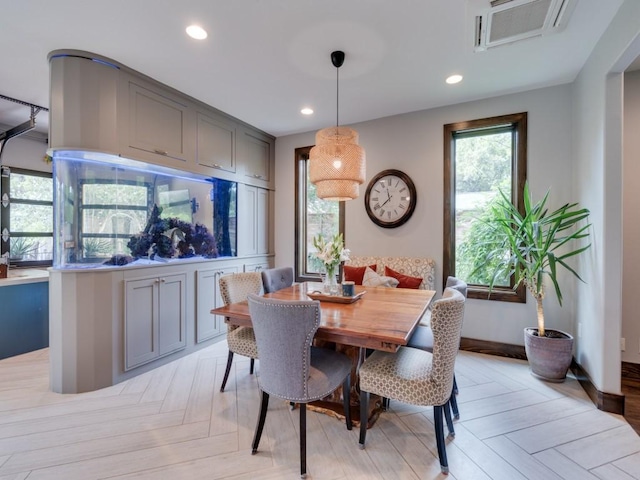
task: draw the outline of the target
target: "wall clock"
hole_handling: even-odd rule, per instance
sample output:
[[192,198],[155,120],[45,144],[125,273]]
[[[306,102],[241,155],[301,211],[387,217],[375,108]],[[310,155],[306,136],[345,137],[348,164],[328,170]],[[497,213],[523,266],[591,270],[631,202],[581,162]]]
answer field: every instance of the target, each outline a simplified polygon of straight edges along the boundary
[[417,198],[415,185],[408,175],[401,171],[392,169],[382,171],[372,178],[367,187],[364,201],[367,214],[374,223],[385,228],[395,228],[405,223],[411,216],[415,209]]

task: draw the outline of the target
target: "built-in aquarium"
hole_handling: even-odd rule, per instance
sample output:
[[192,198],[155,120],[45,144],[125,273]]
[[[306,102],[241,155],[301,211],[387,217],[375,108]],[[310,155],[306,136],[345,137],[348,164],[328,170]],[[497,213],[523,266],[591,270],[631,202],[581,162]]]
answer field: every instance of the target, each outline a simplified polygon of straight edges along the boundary
[[198,258],[232,257],[237,255],[236,213],[237,197],[237,184],[233,182],[189,173],[108,155],[75,151],[58,151],[53,153],[54,197],[54,268],[91,268],[162,263]]

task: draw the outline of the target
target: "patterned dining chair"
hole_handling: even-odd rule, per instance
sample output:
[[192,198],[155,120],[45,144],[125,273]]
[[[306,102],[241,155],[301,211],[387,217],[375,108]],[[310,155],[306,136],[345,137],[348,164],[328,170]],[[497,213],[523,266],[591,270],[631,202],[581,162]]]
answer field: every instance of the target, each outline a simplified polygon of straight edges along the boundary
[[306,477],[306,403],[326,397],[342,385],[343,389],[343,404],[347,429],[351,430],[352,426],[349,408],[350,377],[352,362],[346,355],[332,350],[312,346],[313,338],[320,324],[321,316],[320,303],[316,301],[284,301],[249,295],[248,300],[249,308],[260,358],[260,371],[258,381],[262,396],[261,406],[252,446],[252,455],[257,452],[266,417],[270,394],[293,403],[299,403],[300,439],[300,468],[302,477]]
[[[225,388],[233,361],[234,353],[245,356],[250,358],[250,374],[253,374],[255,360],[258,356],[256,341],[252,327],[242,327],[231,325],[227,320],[227,341],[229,350],[226,368],[220,391],[223,392]],[[259,272],[246,272],[244,273],[237,273],[224,276],[219,279],[220,292],[224,304],[227,305],[247,300],[248,294],[259,294],[262,289],[262,279]]]
[[[418,325],[409,339],[407,346],[414,348],[418,348],[429,352],[433,352],[433,333],[430,326]],[[468,288],[467,283],[455,277],[449,276],[446,282],[445,288],[452,288],[457,290],[464,295],[465,299],[467,298],[467,292]],[[456,379],[454,373],[453,382],[453,391],[450,400],[449,405],[453,413],[454,419],[459,419],[460,415],[456,397],[458,390]],[[454,434],[452,425],[449,425],[450,434]]]
[[294,276],[292,267],[282,267],[280,268],[265,269],[261,272],[263,285],[264,289],[264,293],[270,293],[288,287],[292,285]]
[[434,337],[433,353],[411,347],[402,347],[395,353],[376,351],[364,361],[359,371],[360,385],[360,409],[361,421],[359,443],[363,449],[366,441],[368,405],[370,393],[418,406],[433,406],[434,424],[437,447],[442,473],[447,474],[448,470],[443,423],[444,409],[452,393],[455,360],[459,346],[464,309],[465,298],[460,292],[451,288],[446,288],[442,298],[433,303],[431,323]]

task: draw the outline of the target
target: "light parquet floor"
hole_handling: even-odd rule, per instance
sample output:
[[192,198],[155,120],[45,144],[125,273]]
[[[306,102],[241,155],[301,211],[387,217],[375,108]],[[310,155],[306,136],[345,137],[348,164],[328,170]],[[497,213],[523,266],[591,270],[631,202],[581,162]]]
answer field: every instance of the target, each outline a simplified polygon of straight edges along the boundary
[[[218,392],[227,356],[226,343],[222,342],[115,386],[87,394],[61,395],[48,391],[48,349],[0,361],[0,480],[181,479],[299,479],[297,410],[292,412],[287,403],[272,399],[259,454],[249,454],[259,403],[256,376],[249,376],[249,360],[237,357],[225,393]],[[612,480],[640,479],[640,438],[622,417],[597,410],[573,377],[561,384],[548,384],[530,376],[526,362],[460,351],[456,365],[461,419],[455,423],[456,437],[447,441],[451,480],[469,479]],[[368,434],[366,450],[359,450],[357,428],[348,433],[343,423],[325,415],[308,412],[308,471],[312,479],[442,479],[436,451],[431,408],[419,408],[391,401],[391,409],[383,414]]]

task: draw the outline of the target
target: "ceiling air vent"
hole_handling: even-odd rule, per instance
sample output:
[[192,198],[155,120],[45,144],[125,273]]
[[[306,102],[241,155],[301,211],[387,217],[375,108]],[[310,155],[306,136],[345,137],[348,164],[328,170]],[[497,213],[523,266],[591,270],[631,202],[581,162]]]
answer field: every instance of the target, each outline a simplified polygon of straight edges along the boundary
[[475,50],[480,51],[533,37],[557,32],[565,27],[576,0],[495,0],[490,2],[491,8],[480,15],[476,16],[475,29]]

